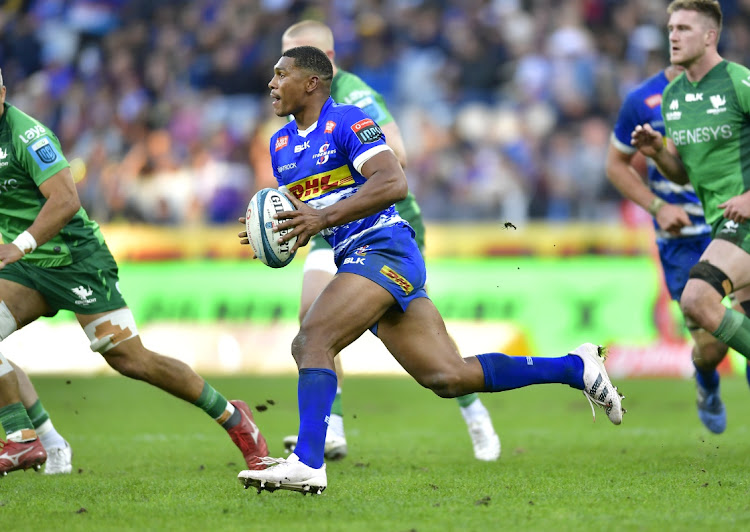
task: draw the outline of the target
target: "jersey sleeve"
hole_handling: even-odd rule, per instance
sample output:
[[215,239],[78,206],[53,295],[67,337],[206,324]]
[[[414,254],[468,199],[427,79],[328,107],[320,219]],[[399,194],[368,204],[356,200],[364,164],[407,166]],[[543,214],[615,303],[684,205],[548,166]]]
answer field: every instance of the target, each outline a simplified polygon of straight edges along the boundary
[[727,69],[733,84],[736,95],[741,108],[745,114],[750,114],[750,69],[742,65],[731,62],[728,65]]
[[630,92],[626,97],[619,111],[617,120],[613,128],[612,143],[620,152],[627,154],[633,154],[637,149],[630,144],[631,138],[631,134],[637,125],[641,125],[642,119],[638,110],[638,95],[634,92]]
[[361,109],[380,126],[393,122],[394,120],[387,108],[383,96],[373,91],[370,95],[364,96],[353,103],[355,105]]
[[352,107],[343,114],[341,127],[334,128],[333,137],[337,146],[343,149],[349,160],[357,171],[361,173],[362,166],[372,157],[377,154],[390,149],[385,142],[385,138],[378,124],[360,108]]
[[13,147],[19,163],[38,186],[63,169],[70,166],[63,154],[58,138],[47,128],[29,116],[22,113],[18,113],[13,115]]
[[278,131],[276,134],[272,135],[269,142],[269,146],[271,159],[271,163],[273,174],[280,186],[282,185],[281,176],[280,172],[278,171],[277,156],[277,152],[288,145],[288,136],[281,136]]

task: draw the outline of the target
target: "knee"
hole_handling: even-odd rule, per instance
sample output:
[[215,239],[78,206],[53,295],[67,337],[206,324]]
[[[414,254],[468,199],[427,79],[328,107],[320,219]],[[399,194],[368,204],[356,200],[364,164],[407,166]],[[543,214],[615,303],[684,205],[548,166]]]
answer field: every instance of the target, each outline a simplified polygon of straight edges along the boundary
[[138,380],[147,380],[148,368],[145,362],[145,358],[132,351],[115,348],[103,354],[104,357],[109,366],[119,373],[126,377]]
[[292,355],[299,368],[305,362],[305,356],[309,351],[308,347],[309,341],[309,337],[306,331],[301,327],[299,331],[292,342],[291,349]]
[[457,374],[450,372],[442,371],[438,371],[427,375],[421,376],[417,378],[418,382],[424,387],[429,389],[438,396],[442,398],[454,398],[464,394],[460,391],[461,379]]
[[[686,319],[693,322],[701,327],[706,328],[706,322],[712,294],[709,289],[703,291],[699,284],[697,287],[687,288],[682,294],[680,300],[680,307],[682,312]],[[717,299],[717,304],[722,304]]]
[[716,367],[726,355],[728,348],[725,344],[714,339],[712,342],[696,343],[694,350],[693,359],[696,365],[700,367]]

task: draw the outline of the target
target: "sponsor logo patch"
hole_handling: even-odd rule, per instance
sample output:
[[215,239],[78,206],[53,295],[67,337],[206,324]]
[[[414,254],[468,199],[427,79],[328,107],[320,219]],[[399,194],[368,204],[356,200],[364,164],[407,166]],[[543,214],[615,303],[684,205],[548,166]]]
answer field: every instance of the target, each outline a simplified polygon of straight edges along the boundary
[[409,281],[386,265],[381,268],[380,273],[384,275],[401,287],[407,295],[413,291],[413,285]]
[[661,105],[662,99],[662,95],[660,94],[654,94],[645,99],[645,103],[648,107],[653,109],[660,105]]
[[370,118],[366,118],[357,122],[351,126],[352,131],[356,134],[361,143],[366,144],[375,142],[381,139],[383,136],[382,132],[377,124]]
[[336,122],[330,120],[326,122],[324,133],[328,134],[333,132],[336,126]]
[[32,143],[27,149],[38,166],[41,170],[45,170],[55,163],[63,159],[55,146],[47,136],[45,136]]
[[288,136],[285,136],[277,138],[275,145],[275,151],[278,151],[283,148],[287,146],[288,144],[289,137]]
[[343,188],[350,186],[355,183],[348,166],[343,166],[329,172],[323,172],[297,181],[287,185],[287,189],[296,197],[305,202],[318,197],[334,189]]

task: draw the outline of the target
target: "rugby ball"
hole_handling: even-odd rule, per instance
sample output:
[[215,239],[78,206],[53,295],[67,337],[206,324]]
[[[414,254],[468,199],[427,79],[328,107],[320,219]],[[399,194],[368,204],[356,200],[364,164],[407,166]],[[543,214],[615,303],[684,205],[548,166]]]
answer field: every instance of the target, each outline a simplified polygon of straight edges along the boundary
[[290,230],[285,230],[278,232],[273,231],[278,222],[273,218],[274,214],[284,211],[292,211],[296,209],[291,201],[279,190],[272,188],[265,188],[260,190],[253,196],[248,205],[246,215],[246,229],[249,241],[257,258],[267,265],[273,268],[282,268],[291,262],[296,252],[291,254],[292,248],[296,242],[296,237],[284,243],[279,243],[278,239]]

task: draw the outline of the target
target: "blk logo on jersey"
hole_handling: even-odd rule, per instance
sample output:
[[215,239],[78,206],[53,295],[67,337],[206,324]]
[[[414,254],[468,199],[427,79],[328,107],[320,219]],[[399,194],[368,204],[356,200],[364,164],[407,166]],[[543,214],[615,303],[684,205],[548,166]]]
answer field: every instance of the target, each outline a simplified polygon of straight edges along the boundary
[[308,140],[303,143],[304,144],[298,145],[297,144],[294,148],[294,152],[295,154],[305,150],[310,147],[310,141]]
[[382,132],[377,124],[370,118],[366,118],[357,122],[351,126],[352,131],[356,134],[361,143],[366,144],[375,142],[381,139],[383,136]]

